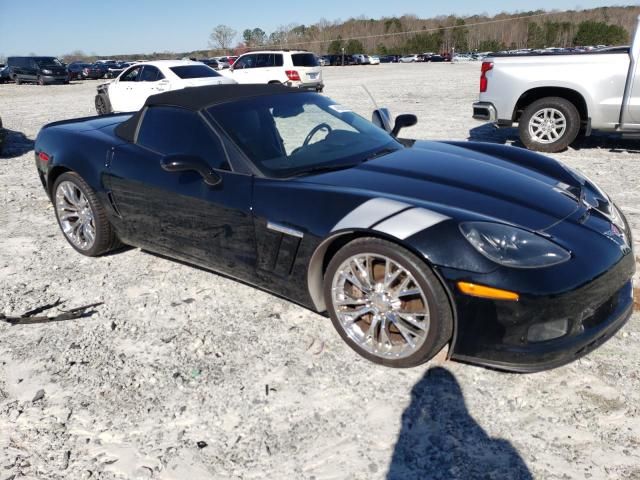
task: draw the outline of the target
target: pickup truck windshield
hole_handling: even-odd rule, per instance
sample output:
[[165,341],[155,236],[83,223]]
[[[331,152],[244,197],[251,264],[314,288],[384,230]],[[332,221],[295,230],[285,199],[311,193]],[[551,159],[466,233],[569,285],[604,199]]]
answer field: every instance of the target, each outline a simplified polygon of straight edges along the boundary
[[211,107],[207,111],[263,173],[269,177],[283,178],[354,166],[371,158],[403,148],[391,135],[344,107],[325,97],[312,93],[294,93],[252,98]]

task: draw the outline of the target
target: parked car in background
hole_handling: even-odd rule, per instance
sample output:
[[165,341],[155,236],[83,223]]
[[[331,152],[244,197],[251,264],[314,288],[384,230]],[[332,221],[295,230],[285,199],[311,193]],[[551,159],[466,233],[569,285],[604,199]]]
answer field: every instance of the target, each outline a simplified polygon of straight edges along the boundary
[[319,65],[322,66],[326,66],[328,63],[326,56],[317,56],[317,60]]
[[387,55],[380,57],[380,62],[383,63],[399,63],[401,57],[400,55],[390,54],[392,55]]
[[5,66],[3,65],[0,69],[0,84],[3,83],[7,83],[13,81],[13,78],[11,74],[11,69],[9,66]]
[[219,70],[223,68],[218,60],[212,58],[210,59],[205,59],[197,60],[200,62],[214,69],[215,70]]
[[381,63],[380,58],[380,57],[373,55],[375,56],[369,56],[369,63],[372,65],[378,65]]
[[411,54],[401,57],[399,61],[402,63],[412,63],[420,61],[419,56],[416,54]]
[[69,80],[83,79],[83,70],[91,66],[91,64],[83,62],[72,62],[66,66]]
[[82,73],[82,77],[85,79],[97,79],[106,78],[108,74],[108,67],[106,63],[102,62],[100,63],[95,63],[83,68]]
[[428,61],[433,63],[442,62],[448,61],[448,58],[445,56],[438,54],[434,54],[429,57]]
[[230,64],[227,57],[213,57],[213,61],[214,60],[218,63],[219,67],[219,69],[225,69],[230,67]]
[[518,126],[520,139],[527,148],[543,152],[557,152],[565,149],[581,134],[588,136],[594,130],[632,135],[636,138],[640,133],[640,28],[637,27],[632,46],[563,54],[533,53],[525,55],[493,54],[485,59],[481,67],[479,101],[473,104],[473,118],[493,122],[500,127]]
[[105,114],[115,112],[128,112],[140,109],[148,97],[161,92],[191,87],[211,85],[235,84],[235,81],[221,75],[210,67],[201,63],[188,60],[160,60],[131,65],[115,80],[98,86],[95,101],[96,110],[98,114]]
[[226,57],[221,57],[220,60],[222,63],[226,63],[230,67],[233,65],[236,60],[237,60],[238,56],[224,56]]
[[355,65],[356,62],[352,55],[347,54],[341,55],[343,54],[332,54],[327,56],[329,59],[329,64],[333,66],[340,66]]
[[116,62],[112,63],[106,63],[107,69],[106,78],[114,78],[120,75],[124,69],[130,66],[131,64],[124,62]]
[[37,83],[40,85],[45,85],[55,83],[68,83],[68,76],[65,66],[56,57],[36,56],[28,56],[24,57],[8,57],[7,64],[10,67],[13,78],[17,84],[26,83]]
[[369,56],[364,54],[353,54],[352,57],[355,61],[356,64],[361,65],[369,64],[370,62]]
[[[447,345],[450,358],[504,370],[530,372],[553,368],[573,361],[600,346],[622,328],[633,313],[633,279],[635,264],[629,223],[604,191],[591,181],[556,160],[505,145],[460,141],[399,140],[399,129],[416,124],[416,115],[398,115],[393,128],[381,120],[381,110],[374,112],[378,127],[323,95],[280,86],[256,85],[226,85],[176,90],[147,98],[144,108],[133,114],[65,120],[44,126],[36,138],[34,149],[37,176],[52,203],[51,215],[71,248],[85,256],[105,255],[123,243],[213,270],[282,296],[316,312],[326,312],[343,341],[364,358],[389,367],[411,367],[425,363]],[[121,291],[138,282],[137,278],[107,278],[101,288]]]
[[266,50],[247,53],[240,56],[235,62],[230,69],[222,71],[221,73],[241,84],[257,83],[272,84],[281,84],[321,92],[324,87],[322,79],[322,69],[318,63],[316,55],[308,51],[290,50]]

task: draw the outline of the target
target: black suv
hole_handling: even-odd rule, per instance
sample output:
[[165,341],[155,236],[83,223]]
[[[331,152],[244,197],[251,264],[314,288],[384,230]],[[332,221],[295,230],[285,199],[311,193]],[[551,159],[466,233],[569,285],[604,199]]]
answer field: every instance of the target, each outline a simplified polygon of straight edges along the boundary
[[54,83],[68,83],[68,75],[65,67],[56,57],[46,57],[34,56],[32,57],[8,57],[7,63],[10,68],[12,75],[17,85],[24,82],[33,82],[42,85]]

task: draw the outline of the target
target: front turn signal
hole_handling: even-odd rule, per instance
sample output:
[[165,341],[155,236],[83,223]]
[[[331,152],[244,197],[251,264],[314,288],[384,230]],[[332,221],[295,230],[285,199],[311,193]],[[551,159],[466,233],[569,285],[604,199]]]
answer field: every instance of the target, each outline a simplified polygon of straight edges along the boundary
[[471,296],[500,300],[519,301],[519,294],[514,292],[509,291],[485,286],[467,282],[458,282],[458,287],[461,292]]

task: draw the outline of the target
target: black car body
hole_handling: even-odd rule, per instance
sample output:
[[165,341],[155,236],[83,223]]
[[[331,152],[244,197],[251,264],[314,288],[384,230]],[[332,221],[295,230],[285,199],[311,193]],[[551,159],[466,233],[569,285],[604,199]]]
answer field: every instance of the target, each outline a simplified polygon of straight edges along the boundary
[[12,81],[13,81],[13,77],[11,73],[11,68],[8,66],[3,65],[0,69],[0,84],[2,83],[6,83]]
[[68,83],[68,77],[66,67],[55,57],[34,56],[30,57],[8,57],[7,64],[10,67],[13,78],[17,84],[24,83],[37,83],[41,85],[56,83]]
[[69,80],[83,79],[83,70],[91,66],[91,64],[82,62],[73,62],[67,65],[67,69]]
[[380,57],[380,62],[383,63],[398,63],[401,56],[402,55],[385,55]]
[[95,63],[83,68],[82,73],[82,77],[86,79],[99,79],[107,77],[109,72],[109,68],[107,64],[103,63]]
[[0,117],[0,155],[2,154],[7,134],[7,132],[4,128],[2,123],[2,119]]
[[[42,128],[35,145],[37,171],[65,232],[89,231],[66,239],[81,253],[95,255],[108,250],[120,241],[230,275],[288,298],[317,312],[328,312],[340,334],[359,354],[379,363],[400,368],[425,362],[447,343],[451,358],[524,373],[559,366],[585,354],[612,336],[628,320],[633,308],[631,279],[635,268],[630,229],[622,214],[596,185],[552,159],[516,147],[468,142],[433,142],[396,139],[398,128],[414,123],[415,117],[400,116],[391,135],[321,95],[277,86],[227,85],[179,90],[149,97],[141,112],[57,122]],[[94,225],[89,222],[84,200],[81,213],[72,214],[67,200],[75,195],[91,197]],[[377,110],[376,123],[388,128]]]

